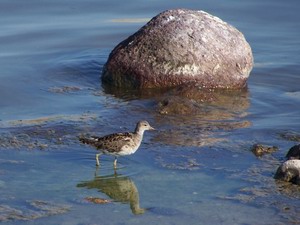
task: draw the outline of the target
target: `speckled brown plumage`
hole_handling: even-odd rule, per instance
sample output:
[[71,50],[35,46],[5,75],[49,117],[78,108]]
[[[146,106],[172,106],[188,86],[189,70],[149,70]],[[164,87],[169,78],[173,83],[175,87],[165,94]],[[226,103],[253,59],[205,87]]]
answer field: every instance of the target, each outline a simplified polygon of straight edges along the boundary
[[94,136],[90,138],[82,138],[79,140],[83,142],[83,143],[91,145],[104,152],[107,154],[112,153],[117,155],[120,151],[121,153],[121,148],[125,145],[129,145],[133,146],[134,144],[132,140],[134,139],[134,133],[130,133],[126,132],[128,133],[117,133],[108,135],[101,137],[96,137]]
[[99,165],[99,161],[98,157],[102,154],[107,154],[115,156],[114,166],[116,167],[117,156],[129,155],[135,153],[139,147],[143,138],[144,130],[154,130],[147,121],[141,121],[137,123],[137,124],[134,132],[116,133],[108,135],[101,137],[95,137],[95,136],[87,138],[86,137],[82,137],[79,139],[82,143],[94,146],[100,153],[96,154],[96,164]]

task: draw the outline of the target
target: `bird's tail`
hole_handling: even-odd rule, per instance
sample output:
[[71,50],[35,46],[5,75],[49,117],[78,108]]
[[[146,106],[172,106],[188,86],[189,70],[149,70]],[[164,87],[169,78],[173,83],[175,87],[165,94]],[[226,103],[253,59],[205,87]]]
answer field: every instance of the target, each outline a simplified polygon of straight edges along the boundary
[[94,143],[98,140],[96,138],[92,137],[79,137],[79,141],[85,144],[93,144],[91,145],[96,144]]

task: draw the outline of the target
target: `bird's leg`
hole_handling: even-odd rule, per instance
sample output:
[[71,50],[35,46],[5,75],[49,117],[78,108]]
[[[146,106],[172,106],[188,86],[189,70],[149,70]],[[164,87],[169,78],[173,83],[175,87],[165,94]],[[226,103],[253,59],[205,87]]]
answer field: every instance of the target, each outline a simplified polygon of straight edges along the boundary
[[99,161],[99,157],[101,154],[102,153],[98,153],[97,155],[96,153],[96,166],[99,166],[100,165]]
[[99,166],[96,166],[96,171],[95,169],[94,177],[97,178],[98,176]]
[[117,157],[115,157],[114,164],[114,169],[118,168],[117,167]]

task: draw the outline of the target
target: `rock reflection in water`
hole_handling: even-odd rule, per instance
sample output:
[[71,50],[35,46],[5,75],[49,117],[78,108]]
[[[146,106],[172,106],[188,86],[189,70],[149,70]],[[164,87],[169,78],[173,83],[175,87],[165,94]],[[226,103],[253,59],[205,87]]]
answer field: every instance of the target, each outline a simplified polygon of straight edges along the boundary
[[236,129],[246,128],[251,126],[251,122],[246,119],[248,109],[250,105],[249,94],[247,87],[238,90],[210,89],[204,89],[196,84],[190,83],[170,89],[158,90],[133,90],[125,92],[121,89],[104,86],[103,91],[118,98],[129,100],[137,98],[141,101],[145,100],[150,100],[150,105],[148,101],[144,101],[144,108],[143,103],[139,102],[136,111],[140,111],[147,112],[153,115],[157,127],[162,131],[154,138],[155,142],[159,142],[176,145],[185,146],[205,146],[210,145],[224,141],[223,134]]
[[140,208],[139,197],[138,189],[134,183],[130,178],[126,176],[122,176],[116,173],[112,175],[100,176],[95,175],[94,179],[89,181],[82,182],[77,185],[77,187],[84,187],[90,189],[96,189],[100,192],[105,194],[112,199],[117,202],[125,203],[130,205],[131,210],[133,214],[143,214],[146,209]]
[[[158,89],[132,89],[115,87],[104,83],[102,83],[101,86],[105,94],[111,95],[117,98],[125,100],[145,99],[152,99],[157,98],[161,96],[165,93],[170,90],[170,88]],[[94,95],[99,96],[97,95],[101,96],[103,95],[102,91],[98,92],[94,92]]]
[[155,139],[155,141],[176,145],[189,146],[205,146],[214,144],[224,140],[223,134],[225,134],[229,131],[244,128],[251,126],[251,122],[246,119],[248,109],[250,104],[247,89],[239,90],[203,90],[193,86],[188,86],[184,87],[179,87],[171,91],[161,98],[157,105],[157,112],[155,116],[156,123],[169,128],[158,135]]
[[183,115],[195,115],[200,114],[204,119],[213,120],[221,120],[234,118],[234,117],[243,115],[243,113],[249,108],[248,89],[234,90],[208,90],[199,88],[194,85],[187,85],[182,87],[178,87],[168,92],[163,96],[161,98],[158,103],[158,111],[160,114]]

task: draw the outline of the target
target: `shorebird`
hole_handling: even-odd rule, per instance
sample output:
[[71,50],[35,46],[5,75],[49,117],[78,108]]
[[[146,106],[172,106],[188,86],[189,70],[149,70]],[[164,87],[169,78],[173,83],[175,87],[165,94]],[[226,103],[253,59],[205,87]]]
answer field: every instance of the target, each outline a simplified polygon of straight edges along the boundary
[[96,137],[94,136],[86,138],[81,136],[79,139],[82,143],[91,145],[97,148],[97,150],[101,152],[96,154],[96,165],[98,166],[100,165],[99,160],[99,156],[102,154],[106,154],[115,156],[114,164],[114,168],[118,167],[117,166],[117,157],[122,156],[129,155],[135,153],[138,149],[142,141],[143,137],[144,131],[149,130],[154,130],[154,128],[150,126],[147,121],[139,121],[137,124],[134,132],[118,133],[111,134],[101,137]]

